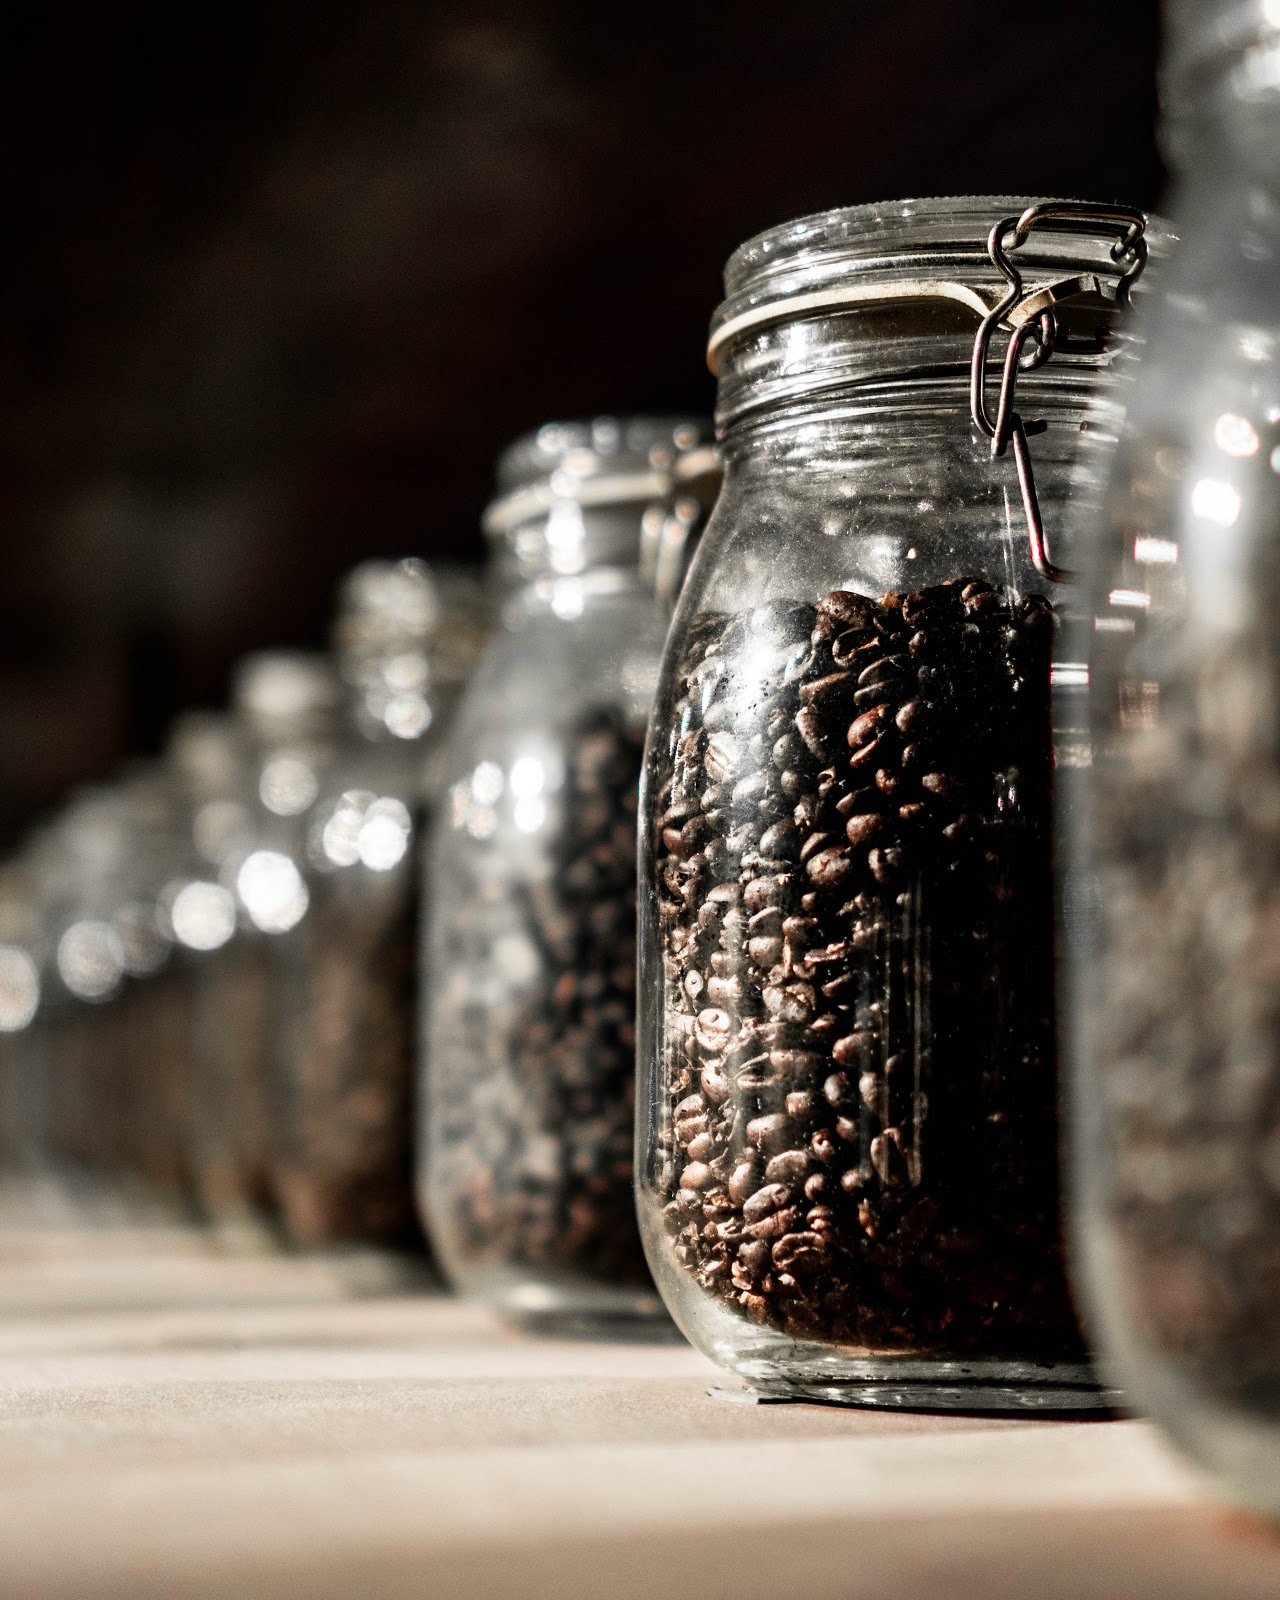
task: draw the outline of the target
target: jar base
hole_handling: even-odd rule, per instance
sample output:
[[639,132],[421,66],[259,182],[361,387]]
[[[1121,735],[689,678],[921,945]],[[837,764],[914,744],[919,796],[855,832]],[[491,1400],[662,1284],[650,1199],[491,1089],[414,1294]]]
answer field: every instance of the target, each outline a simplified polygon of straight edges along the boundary
[[625,1342],[685,1342],[658,1295],[644,1288],[597,1285],[554,1278],[497,1273],[463,1282],[465,1291],[485,1301],[496,1315],[522,1333],[540,1337]]
[[1106,1418],[1118,1415],[1124,1403],[1121,1391],[1103,1386],[1086,1364],[1058,1363],[1046,1366],[1025,1362],[990,1360],[968,1362],[911,1358],[898,1361],[861,1361],[846,1364],[855,1369],[835,1380],[796,1381],[741,1373],[750,1387],[743,1390],[714,1389],[710,1392],[727,1400],[751,1404],[812,1403],[869,1409],[996,1416]]
[[519,1314],[502,1311],[505,1321],[522,1334],[542,1338],[638,1344],[686,1344],[684,1337],[670,1319],[660,1314],[632,1316],[609,1313],[577,1312],[568,1310],[561,1312]]

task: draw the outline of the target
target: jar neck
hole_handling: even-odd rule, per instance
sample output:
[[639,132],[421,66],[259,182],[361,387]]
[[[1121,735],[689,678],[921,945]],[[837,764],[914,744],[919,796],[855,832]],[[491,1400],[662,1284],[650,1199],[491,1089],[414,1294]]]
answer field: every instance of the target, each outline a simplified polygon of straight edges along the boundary
[[598,607],[623,599],[652,599],[652,593],[636,566],[601,564],[580,573],[561,575],[544,573],[528,579],[511,583],[503,594],[501,616],[506,628],[518,628],[537,622],[573,624]]
[[[904,455],[925,448],[933,441],[954,449],[957,441],[971,436],[975,459],[989,460],[991,446],[970,421],[968,362],[954,359],[928,369],[885,376],[871,373],[854,380],[837,370],[825,387],[809,382],[808,391],[793,397],[769,397],[754,407],[744,405],[722,430],[722,445],[726,475],[740,481],[755,471],[803,469],[807,475],[847,475],[851,467],[867,467],[879,460],[896,466]],[[1018,410],[1027,422],[1043,422],[1056,435],[1073,433],[1113,434],[1120,421],[1123,390],[1135,365],[1136,347],[1128,335],[1118,335],[1102,361],[1064,358],[1057,367],[1047,366],[1021,376],[1017,391]],[[969,348],[967,340],[951,354],[956,357]]]
[[656,494],[623,504],[586,507],[571,501],[560,502],[543,515],[491,535],[493,579],[503,597],[546,580],[594,580],[596,574],[634,573],[638,582],[646,519],[661,518],[666,510],[665,500]]

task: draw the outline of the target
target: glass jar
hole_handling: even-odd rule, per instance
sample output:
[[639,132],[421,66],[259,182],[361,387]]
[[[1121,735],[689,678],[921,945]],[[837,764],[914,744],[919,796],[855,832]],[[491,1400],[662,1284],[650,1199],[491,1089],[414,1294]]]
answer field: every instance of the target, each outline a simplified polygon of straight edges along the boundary
[[[1028,200],[970,198],[870,205],[799,220],[751,240],[731,258],[711,342],[726,476],[667,641],[646,762],[642,807],[639,1209],[653,1275],[677,1323],[700,1349],[765,1392],[874,1404],[963,1409],[1090,1408],[1099,1403],[1064,1272],[1059,1195],[1051,796],[1055,762],[1050,686],[1078,681],[1083,622],[1070,574],[1077,518],[1102,477],[1116,420],[1108,327],[1145,259],[1141,214],[1052,204],[1023,219]],[[969,372],[978,334],[1013,348],[1002,407],[993,375],[975,419]],[[1078,719],[1060,704],[1059,778],[1078,756]]]
[[671,501],[673,459],[704,437],[698,424],[659,418],[605,419],[547,426],[510,447],[498,466],[499,495],[484,518],[503,603],[500,626],[464,699],[444,760],[450,799],[433,832],[423,960],[425,1085],[419,1186],[431,1242],[453,1283],[528,1328],[569,1330],[666,1324],[640,1249],[632,1193],[635,1040],[635,818],[643,739],[667,617],[639,570],[644,524],[658,532]]
[[304,874],[307,816],[321,792],[335,753],[338,686],[331,664],[323,655],[273,650],[246,657],[235,673],[231,723],[208,718],[180,725],[172,755],[187,776],[192,844],[204,867],[185,883],[171,911],[176,935],[191,953],[196,1014],[198,1105],[195,1120],[195,1156],[203,1208],[226,1236],[248,1246],[267,1242],[275,1222],[283,1138],[292,1113],[286,1075],[281,1071],[281,940],[295,930],[308,911],[310,897]]
[[362,1243],[420,1250],[423,1244],[413,1188],[413,1081],[418,903],[418,836],[423,822],[430,766],[485,633],[479,580],[461,571],[436,571],[413,559],[367,562],[350,573],[342,588],[334,648],[347,704],[345,735],[307,820],[309,913],[281,945],[281,1075],[288,1112],[281,1125],[275,1180],[287,1232],[300,1245]]
[[1180,2],[1167,10],[1164,144],[1175,172],[1172,211],[1182,242],[1145,314],[1145,352],[1119,453],[1091,582],[1092,777],[1089,812],[1072,859],[1083,956],[1074,1008],[1078,1026],[1075,1230],[1090,1318],[1110,1367],[1132,1396],[1239,1501],[1280,1514],[1280,970],[1275,962],[1280,909],[1280,631],[1270,605],[1280,606],[1280,167],[1280,11],[1271,4]]
[[178,717],[168,741],[166,760],[179,800],[183,854],[166,896],[169,923],[178,953],[176,967],[183,975],[191,996],[193,1069],[190,1157],[194,1188],[203,1215],[218,1228],[262,1233],[271,1207],[271,1078],[275,1033],[271,967],[263,941],[247,928],[238,932],[238,910],[234,892],[235,869],[247,852],[252,835],[252,812],[246,792],[249,755],[244,728],[226,713],[192,711]]
[[[141,881],[155,854],[140,824],[134,794],[117,784],[80,790],[51,822],[36,832],[25,851],[46,940],[47,973],[42,974],[42,1000],[36,1033],[47,1112],[48,1148],[72,1217],[84,1223],[167,1221],[184,1212],[180,1173],[170,1162],[179,1139],[168,1114],[175,1108],[154,1081],[140,1103],[137,1098],[138,1013],[130,987],[151,965],[165,941],[158,925],[150,939],[138,924]],[[162,1132],[155,1149],[139,1162],[140,1141]]]
[[0,1230],[31,1226],[40,1216],[40,1191],[47,1167],[47,1118],[35,1025],[42,1001],[40,968],[43,934],[28,871],[19,859],[0,866]]
[[112,1007],[119,1012],[121,1067],[112,1161],[156,1195],[185,1211],[194,1196],[190,1155],[194,1068],[192,993],[180,964],[173,960],[173,942],[166,895],[181,858],[182,844],[178,797],[167,770],[158,762],[136,764],[113,788],[121,825],[122,870],[119,901],[110,917],[119,945],[125,980]]

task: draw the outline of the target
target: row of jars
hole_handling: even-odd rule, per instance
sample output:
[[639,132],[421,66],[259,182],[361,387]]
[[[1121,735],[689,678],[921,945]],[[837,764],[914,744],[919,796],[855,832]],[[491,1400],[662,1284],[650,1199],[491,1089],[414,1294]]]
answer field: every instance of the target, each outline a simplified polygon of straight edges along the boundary
[[[498,624],[430,773],[435,819],[424,849],[417,1199],[449,1278],[525,1327],[677,1324],[700,1349],[768,1395],[936,1409],[1095,1413],[1119,1401],[1150,1408],[1244,1500],[1280,1509],[1280,1084],[1273,861],[1280,808],[1280,652],[1270,606],[1280,463],[1275,165],[1280,21],[1261,0],[1169,11],[1170,154],[1186,171],[1177,229],[1124,206],[1002,197],[891,203],[826,213],[768,231],[734,253],[710,341],[724,482],[673,615],[667,615],[691,537],[716,464],[698,424],[639,418],[550,426],[511,447],[489,515]],[[335,1213],[316,1177],[347,1148],[378,1149],[378,1172],[408,1171],[407,1101],[362,1066],[378,1057],[352,965],[407,986],[408,915],[335,871],[312,879],[299,863],[298,818],[335,867],[412,826],[413,808],[390,780],[343,780],[336,809],[315,811],[321,781],[294,732],[256,781],[271,820],[248,853],[219,857],[171,903],[221,927],[248,915],[199,1033],[223,1044],[265,1000],[258,936],[284,993],[283,1058],[327,1063],[285,1076],[288,1132],[271,1150],[240,1148],[262,1119],[235,1103],[271,1076],[238,1053],[195,1074],[226,1116],[199,1119],[207,1182],[241,1198],[262,1183],[313,1238]],[[394,1208],[374,1183],[345,1189],[342,1206],[412,1229],[404,1181]],[[217,769],[196,734],[188,770]],[[358,1050],[314,1053],[357,1030]],[[1104,1356],[1100,1378],[1079,1315]]]
[[413,1011],[417,900],[417,835],[432,801],[432,759],[487,630],[487,603],[474,575],[409,561],[365,563],[344,581],[332,653],[268,652],[247,658],[235,672],[230,713],[190,712],[177,721],[162,760],[137,765],[115,782],[84,790],[32,835],[0,880],[0,1219],[11,1227],[204,1218],[230,1243],[421,1245],[412,1184]]
[[[811,216],[756,237],[732,256],[709,347],[725,479],[652,676],[633,569],[641,535],[569,484],[527,495],[531,457],[563,443],[517,446],[489,523],[513,577],[502,630],[467,698],[449,758],[449,810],[434,835],[425,973],[422,1197],[432,1236],[453,1280],[527,1326],[671,1317],[714,1360],[772,1396],[926,1408],[1086,1414],[1121,1403],[1150,1410],[1245,1502],[1280,1511],[1280,985],[1275,949],[1280,778],[1280,630],[1270,610],[1280,506],[1280,225],[1275,192],[1280,14],[1259,0],[1169,6],[1166,144],[1184,174],[1171,225],[1124,206],[1005,197],[900,202]],[[630,855],[638,769],[639,991],[631,992]],[[635,1236],[629,1188],[633,1028],[636,1065]]]

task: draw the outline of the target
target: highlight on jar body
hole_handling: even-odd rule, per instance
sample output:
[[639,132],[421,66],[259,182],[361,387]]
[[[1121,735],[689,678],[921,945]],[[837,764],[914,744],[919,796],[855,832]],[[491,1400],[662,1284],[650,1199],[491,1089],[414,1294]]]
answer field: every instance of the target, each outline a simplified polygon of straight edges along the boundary
[[[730,263],[720,329],[751,307],[745,330],[717,343],[725,485],[688,579],[667,646],[647,757],[643,813],[639,1200],[649,1260],[667,1304],[694,1344],[765,1391],[928,1407],[1089,1409],[1099,1404],[1066,1280],[1060,1220],[1051,795],[1055,757],[1066,783],[1080,732],[1070,703],[1051,709],[1050,678],[1072,685],[1083,623],[1067,573],[1073,536],[1069,505],[1099,482],[1110,401],[1096,336],[1073,352],[1065,306],[1056,357],[1019,380],[1018,401],[1049,428],[1034,440],[1034,474],[1052,554],[1036,550],[1011,460],[994,458],[971,424],[966,378],[978,317],[958,295],[922,309],[911,301],[915,251],[993,308],[1004,288],[984,247],[989,228],[1030,202],[995,199],[867,207],[805,220],[745,246]],[[1019,260],[1028,286],[1104,262],[1113,283],[1127,265],[1110,257],[1121,233],[1034,231]],[[786,296],[855,282],[883,291],[884,305],[788,320]],[[759,313],[766,269],[774,317]]]
[[1275,28],[1247,7],[1231,7],[1241,53],[1213,58],[1222,6],[1181,6],[1170,15],[1166,145],[1182,170],[1173,210],[1186,232],[1145,330],[1145,355],[1114,477],[1092,580],[1092,806],[1074,852],[1074,896],[1088,941],[1075,1000],[1078,1123],[1075,1139],[1075,1233],[1091,1317],[1108,1363],[1135,1400],[1240,1501],[1280,1515],[1280,975],[1276,961],[1280,906],[1280,643],[1275,620],[1280,601],[1280,303],[1273,266],[1280,242],[1275,193],[1280,107],[1274,83],[1249,83],[1252,46],[1274,50]]
[[699,442],[699,428],[669,419],[607,419],[548,427],[511,447],[500,467],[501,496],[486,515],[497,577],[505,592],[501,624],[463,704],[447,756],[448,799],[430,850],[424,972],[425,1083],[420,1188],[432,1243],[453,1282],[513,1320],[538,1329],[666,1322],[643,1260],[633,1200],[636,805],[644,736],[666,616],[639,570],[643,529],[660,529],[678,452]]

